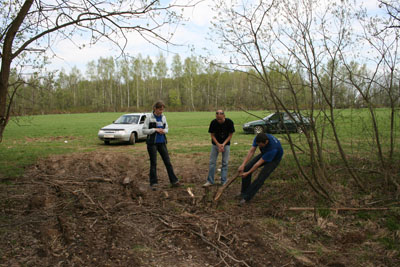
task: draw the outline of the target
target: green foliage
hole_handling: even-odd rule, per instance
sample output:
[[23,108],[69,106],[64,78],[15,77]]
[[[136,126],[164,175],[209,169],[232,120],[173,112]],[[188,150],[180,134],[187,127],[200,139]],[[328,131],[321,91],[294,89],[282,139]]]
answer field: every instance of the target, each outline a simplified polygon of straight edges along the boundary
[[[111,57],[104,58],[100,57],[97,61],[92,61],[87,64],[87,69],[82,71],[74,68],[68,73],[61,71],[57,77],[50,76],[44,79],[32,77],[30,83],[19,89],[19,94],[14,97],[14,111],[21,115],[84,111],[122,111],[149,107],[157,99],[164,99],[169,106],[170,110],[208,110],[220,107],[228,108],[247,107],[254,109],[273,108],[272,98],[266,97],[265,87],[256,79],[243,72],[221,70],[211,63],[207,65],[203,60],[194,56],[184,59],[183,64],[179,56],[174,57],[170,70],[173,72],[172,78],[166,78],[166,74],[169,69],[161,53],[155,63],[148,57],[143,59],[140,54],[129,62],[125,59],[118,60]],[[284,77],[272,68],[270,75],[274,85],[278,88],[284,86]],[[293,100],[285,90],[278,89],[279,93],[293,108]],[[304,103],[303,108],[310,101],[304,99],[310,95],[307,88],[297,88],[305,93],[298,100]],[[295,73],[292,73],[293,79],[297,79]]]
[[[211,63],[207,64],[201,59],[193,56],[185,59],[183,64],[179,56],[175,56],[171,65],[172,77],[167,79],[166,73],[169,69],[161,53],[154,64],[149,57],[144,59],[140,54],[129,62],[125,59],[118,60],[111,57],[99,59],[88,63],[86,72],[74,68],[68,73],[61,71],[56,78],[51,74],[45,79],[32,77],[29,84],[19,89],[19,94],[14,97],[14,108],[21,114],[38,114],[62,112],[91,111],[123,111],[134,107],[138,109],[149,107],[155,99],[164,99],[169,106],[171,110],[208,110],[220,107],[228,108],[247,107],[254,109],[271,109],[276,108],[264,84],[254,77],[255,73],[252,69],[246,73],[235,71],[228,71],[220,69]],[[268,67],[269,85],[288,109],[309,109],[313,101],[311,90],[304,82],[301,73],[290,68],[286,69],[282,66],[272,62]],[[342,108],[354,107],[356,100],[353,90],[341,87],[334,90],[336,106]],[[296,93],[296,100],[287,88],[290,79],[292,88]],[[321,81],[329,86],[329,77],[322,75]],[[380,97],[384,103],[388,102],[385,95]],[[390,106],[381,104],[377,106]]]
[[180,99],[178,90],[172,89],[169,92],[168,102],[171,107],[180,107],[181,105],[181,101]]

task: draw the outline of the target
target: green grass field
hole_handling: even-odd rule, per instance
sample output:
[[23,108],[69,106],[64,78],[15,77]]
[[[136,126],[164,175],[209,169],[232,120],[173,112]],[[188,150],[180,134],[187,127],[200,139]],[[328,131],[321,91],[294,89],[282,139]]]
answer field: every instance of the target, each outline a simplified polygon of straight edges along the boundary
[[[25,166],[32,164],[39,158],[54,154],[58,154],[106,149],[111,149],[115,150],[122,149],[126,151],[127,144],[105,146],[97,137],[97,133],[100,128],[110,123],[123,113],[89,113],[87,114],[73,114],[45,115],[20,117],[11,121],[6,128],[0,148],[0,174],[4,177],[14,177],[22,174]],[[169,149],[171,153],[185,153],[208,152],[210,145],[210,138],[208,132],[209,123],[215,116],[215,112],[165,112],[169,125],[170,130],[168,135]],[[362,154],[373,151],[374,147],[371,137],[372,131],[368,110],[337,110],[336,119],[338,132],[347,152],[352,154],[357,153]],[[235,124],[236,132],[232,140],[231,155],[231,162],[238,163],[245,155],[251,144],[254,134],[243,134],[242,123],[258,119],[242,111],[227,111],[226,116],[232,119]],[[389,109],[376,109],[383,146],[387,148],[389,143]],[[327,127],[324,131],[324,146],[326,150],[332,149],[335,155],[332,132]],[[305,136],[298,134],[292,134],[294,141],[301,146],[305,146]],[[284,133],[278,135],[286,151],[286,157],[290,159],[290,153]],[[399,115],[397,114],[395,125],[396,143],[399,144]],[[318,131],[322,132],[324,120],[316,114]],[[270,113],[266,111],[253,111],[257,116],[264,117]],[[139,142],[128,151],[134,152],[136,147],[145,146],[145,142]],[[294,166],[292,160],[286,160],[285,165]]]

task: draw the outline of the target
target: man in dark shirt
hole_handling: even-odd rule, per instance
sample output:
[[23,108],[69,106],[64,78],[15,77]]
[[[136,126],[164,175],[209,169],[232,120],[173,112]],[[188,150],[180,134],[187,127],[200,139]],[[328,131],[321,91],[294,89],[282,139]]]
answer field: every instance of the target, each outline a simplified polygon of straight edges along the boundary
[[[283,149],[280,142],[277,138],[270,134],[260,133],[254,138],[252,146],[249,151],[243,162],[238,169],[239,174],[242,178],[241,198],[240,205],[242,205],[251,200],[264,183],[264,182],[273,171],[279,164],[283,155]],[[257,178],[251,184],[251,177],[253,172],[261,166],[263,166]],[[255,157],[252,158],[257,148],[258,146],[261,153]]]
[[210,186],[214,184],[214,178],[218,154],[221,152],[222,156],[221,179],[221,185],[225,184],[227,180],[228,165],[230,149],[230,141],[235,130],[233,121],[228,118],[225,118],[224,110],[216,110],[216,118],[210,124],[208,132],[210,133],[211,137],[212,145],[209,164],[209,171],[206,183],[202,186],[206,187]]

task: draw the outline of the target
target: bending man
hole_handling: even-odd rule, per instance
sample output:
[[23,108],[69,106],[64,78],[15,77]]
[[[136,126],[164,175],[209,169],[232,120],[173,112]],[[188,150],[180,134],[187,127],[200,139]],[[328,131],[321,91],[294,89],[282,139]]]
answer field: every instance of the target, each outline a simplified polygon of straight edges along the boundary
[[[254,138],[252,146],[247,155],[238,169],[239,175],[242,177],[241,198],[240,204],[242,205],[251,200],[264,183],[264,182],[279,164],[283,155],[283,149],[278,139],[270,134],[260,133]],[[251,184],[251,177],[253,172],[262,166],[262,168],[257,178]],[[258,146],[260,150],[260,154],[252,158]]]

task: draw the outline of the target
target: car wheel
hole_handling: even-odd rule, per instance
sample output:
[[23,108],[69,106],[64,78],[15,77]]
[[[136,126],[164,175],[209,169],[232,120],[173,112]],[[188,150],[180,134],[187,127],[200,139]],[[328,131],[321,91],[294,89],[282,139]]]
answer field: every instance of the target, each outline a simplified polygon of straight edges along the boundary
[[131,133],[129,140],[129,144],[134,145],[136,141],[136,138],[135,133]]
[[264,131],[263,127],[261,126],[255,126],[254,131],[255,134],[263,133]]
[[110,141],[106,140],[104,142],[105,145],[109,145],[110,143]]

